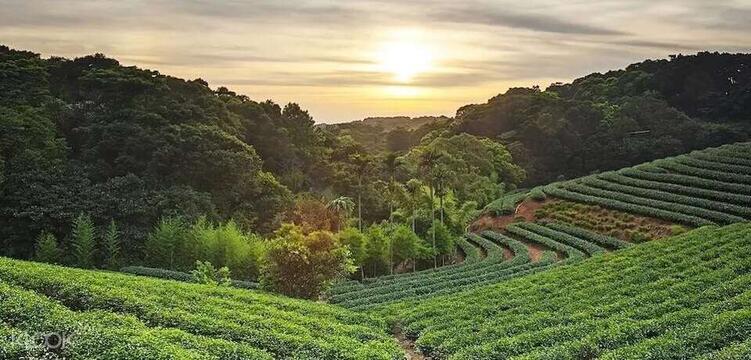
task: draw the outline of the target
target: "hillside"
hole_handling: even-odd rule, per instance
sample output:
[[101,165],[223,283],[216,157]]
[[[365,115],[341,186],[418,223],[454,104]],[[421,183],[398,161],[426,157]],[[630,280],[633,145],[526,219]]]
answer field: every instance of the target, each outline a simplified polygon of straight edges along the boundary
[[422,302],[405,302],[383,310],[392,321],[399,323],[409,337],[416,338],[416,348],[435,359],[592,359],[744,359],[751,356],[751,244],[751,225],[744,223],[721,228],[710,226],[679,236],[634,247],[611,254],[597,256],[577,264],[558,268],[460,294],[440,297]]
[[47,353],[32,335],[44,331],[71,336],[72,342],[55,358],[80,359],[268,359],[401,359],[401,351],[390,335],[384,321],[329,305],[286,298],[259,292],[191,284],[104,272],[81,270],[0,258],[0,337],[18,340],[0,342],[0,359],[37,359]]
[[362,282],[350,281],[337,284],[329,293],[329,301],[357,310],[373,309],[400,302],[422,300],[475,288],[577,262],[583,259],[626,248],[639,243],[681,233],[693,227],[751,221],[751,165],[751,143],[738,143],[698,151],[672,158],[662,159],[633,167],[551,184],[531,190],[514,192],[488,205],[485,215],[474,224],[473,231],[457,241],[457,247],[466,259],[463,263],[424,271],[380,277]]

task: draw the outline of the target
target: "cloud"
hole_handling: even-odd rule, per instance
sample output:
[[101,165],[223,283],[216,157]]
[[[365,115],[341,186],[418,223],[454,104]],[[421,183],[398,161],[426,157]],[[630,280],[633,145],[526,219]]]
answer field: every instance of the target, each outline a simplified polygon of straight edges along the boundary
[[467,24],[477,24],[495,26],[500,26],[552,33],[567,34],[606,35],[623,35],[621,31],[598,27],[576,22],[563,20],[549,15],[525,13],[520,13],[513,10],[501,10],[494,8],[471,8],[467,7],[459,8],[453,8],[449,7],[432,11],[429,11],[429,16],[438,21]]

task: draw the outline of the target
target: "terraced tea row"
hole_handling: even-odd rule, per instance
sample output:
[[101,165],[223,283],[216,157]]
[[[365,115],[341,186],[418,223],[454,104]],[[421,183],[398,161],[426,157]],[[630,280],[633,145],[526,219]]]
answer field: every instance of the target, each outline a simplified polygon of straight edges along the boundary
[[547,186],[543,189],[549,195],[574,201],[599,205],[615,209],[697,226],[713,224],[729,224],[751,220],[751,166],[748,166],[748,160],[751,156],[751,143],[741,143],[695,152],[677,157],[659,160],[632,168],[590,176]]
[[[546,269],[557,264],[568,263],[580,260],[589,255],[603,254],[606,250],[596,242],[602,242],[614,248],[626,246],[614,239],[558,224],[545,224],[522,223],[510,225],[507,229],[514,238],[498,233],[487,231],[480,236],[473,234],[468,234],[467,238],[487,251],[488,256],[481,261],[425,272],[419,272],[409,276],[381,278],[367,284],[356,286],[349,284],[334,289],[330,296],[330,301],[352,309],[360,310],[383,306],[391,303],[425,298],[453,293],[495,283],[514,277]],[[526,243],[534,243],[554,251],[545,251],[537,262],[532,262]],[[509,259],[504,259],[504,247],[509,248],[514,255]]]
[[751,244],[751,224],[743,223],[719,228],[713,226],[701,228],[682,235],[633,247],[604,256],[598,256],[579,263],[448,296],[420,301],[404,301],[378,311],[398,322],[407,336],[416,339],[416,348],[435,359],[567,359],[580,358],[627,359],[750,358],[751,352],[748,341],[751,336]]
[[[401,359],[403,354],[384,322],[366,315],[323,304],[285,298],[252,291],[184,283],[110,273],[72,269],[0,258],[0,329],[0,333],[29,334],[45,331],[63,331],[74,335],[76,345],[65,349],[62,355],[72,358],[135,359],[178,358],[183,359],[256,359],[286,358],[303,359]],[[16,342],[0,344],[0,354],[14,354],[10,358],[31,358],[40,351],[39,346],[25,348]]]

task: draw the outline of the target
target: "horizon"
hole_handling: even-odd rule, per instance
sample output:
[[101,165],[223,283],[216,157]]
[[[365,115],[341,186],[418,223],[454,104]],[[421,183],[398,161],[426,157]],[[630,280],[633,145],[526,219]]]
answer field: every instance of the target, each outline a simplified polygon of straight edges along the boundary
[[6,0],[0,19],[0,40],[9,47],[40,53],[43,57],[58,56],[73,58],[100,52],[123,63],[186,79],[204,78],[212,88],[223,86],[259,101],[269,99],[282,104],[294,101],[310,112],[317,123],[339,123],[374,117],[411,116],[454,116],[458,108],[469,103],[482,103],[512,87],[546,86],[555,82],[566,82],[591,73],[615,70],[646,59],[663,59],[672,54],[691,54],[702,51],[751,52],[751,39],[747,38],[751,4],[735,1],[719,5],[693,1],[642,2],[640,6],[609,1],[592,4],[581,2],[561,4],[549,1],[534,1],[523,4],[473,1],[461,5],[446,1],[402,4],[385,1],[357,1],[338,4],[318,0],[277,3],[226,1],[210,4],[166,0],[155,2],[122,2],[45,1],[29,2]]

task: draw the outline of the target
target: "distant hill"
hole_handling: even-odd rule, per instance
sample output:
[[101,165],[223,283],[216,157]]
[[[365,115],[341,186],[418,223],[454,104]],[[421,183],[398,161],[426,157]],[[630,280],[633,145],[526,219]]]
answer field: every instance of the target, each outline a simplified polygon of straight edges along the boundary
[[423,116],[414,118],[406,116],[395,116],[393,117],[369,117],[362,120],[336,124],[319,124],[320,127],[341,135],[348,135],[361,144],[372,153],[381,153],[387,151],[405,151],[419,143],[420,139],[430,131],[443,127],[451,123],[453,119],[445,116]]
[[439,121],[447,121],[451,118],[444,116],[424,116],[418,117],[396,116],[394,117],[369,117],[362,120],[361,122],[366,125],[380,127],[385,131],[390,131],[401,127],[410,130],[414,130],[420,128],[421,126]]

